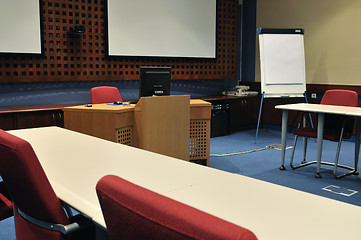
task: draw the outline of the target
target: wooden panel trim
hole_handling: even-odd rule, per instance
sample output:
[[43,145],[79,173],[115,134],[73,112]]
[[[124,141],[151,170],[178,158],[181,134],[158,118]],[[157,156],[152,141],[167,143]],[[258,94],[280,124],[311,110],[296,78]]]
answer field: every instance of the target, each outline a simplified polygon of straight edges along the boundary
[[[361,96],[361,85],[344,85],[340,84],[336,85],[330,84],[306,84],[306,92],[309,93],[318,93],[322,94],[326,91],[332,89],[339,89],[352,90],[357,92],[359,96],[360,94]],[[242,85],[246,85],[251,87],[249,88],[253,91],[258,91],[260,94],[261,90],[261,83],[259,82],[242,82]]]
[[357,92],[359,96],[360,94],[361,96],[361,86],[357,85],[337,85],[319,84],[308,84],[307,83],[306,88],[307,93],[319,93],[323,94],[326,91],[332,89],[339,89],[352,90]]
[[62,110],[63,107],[67,107],[76,105],[80,105],[78,104],[56,104],[52,105],[46,105],[28,106],[22,106],[6,107],[0,108],[0,114],[3,113],[15,113],[26,112],[45,111],[58,110]]

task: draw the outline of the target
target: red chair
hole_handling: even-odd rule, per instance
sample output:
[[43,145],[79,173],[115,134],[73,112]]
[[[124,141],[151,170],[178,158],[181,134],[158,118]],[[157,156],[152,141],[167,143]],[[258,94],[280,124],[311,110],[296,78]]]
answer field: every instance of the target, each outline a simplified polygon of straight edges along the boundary
[[13,216],[13,206],[12,202],[9,197],[3,181],[1,181],[0,184],[0,221],[8,218],[12,216]]
[[120,94],[118,88],[114,87],[106,86],[98,86],[100,87],[95,87],[91,89],[90,93],[91,103],[93,104],[108,103],[112,103],[116,101],[120,101],[123,102]]
[[[0,174],[5,184],[14,205],[14,212],[16,236],[17,240],[60,239],[67,239],[68,236],[84,237],[84,239],[89,239],[93,234],[91,229],[92,225],[85,219],[78,215],[73,218],[68,218],[60,201],[53,190],[41,165],[35,153],[30,144],[26,141],[10,134],[0,129]],[[90,228],[78,233],[72,233],[90,226]],[[85,234],[83,235],[73,235],[75,234]]]
[[[339,142],[336,153],[335,163],[325,162],[320,162],[322,164],[334,166],[334,176],[337,178],[352,174],[357,174],[357,160],[355,159],[355,168],[339,164],[338,162],[341,145],[343,139],[349,139],[353,133],[355,122],[354,118],[341,115],[331,114],[325,114],[324,125],[324,134],[323,139]],[[317,128],[308,127],[300,122],[294,133],[295,136],[293,150],[291,156],[291,168],[294,169],[316,163],[316,161],[306,162],[307,138],[317,138]],[[345,106],[358,107],[358,95],[356,92],[348,90],[329,90],[325,92],[320,104],[331,105]],[[303,154],[303,161],[298,166],[293,166],[293,159],[298,136],[304,137]],[[337,170],[338,167],[350,170],[346,173],[338,175]],[[315,177],[322,177],[317,172]],[[302,117],[304,121],[306,118]]]
[[251,231],[184,204],[141,187],[116,176],[108,175],[99,180],[96,188],[109,236],[111,240],[126,239],[155,239],[159,240],[196,239],[212,240],[223,239],[236,239],[253,240],[257,238]]

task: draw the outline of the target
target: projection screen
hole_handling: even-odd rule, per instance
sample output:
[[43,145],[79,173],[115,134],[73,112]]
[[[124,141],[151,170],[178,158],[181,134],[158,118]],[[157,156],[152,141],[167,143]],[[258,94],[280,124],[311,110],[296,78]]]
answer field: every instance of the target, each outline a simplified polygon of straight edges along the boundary
[[39,0],[1,0],[0,13],[0,53],[16,53],[37,54],[41,54],[41,33]]
[[216,0],[119,0],[108,0],[107,5],[108,56],[149,56],[172,57],[211,58],[216,58]]

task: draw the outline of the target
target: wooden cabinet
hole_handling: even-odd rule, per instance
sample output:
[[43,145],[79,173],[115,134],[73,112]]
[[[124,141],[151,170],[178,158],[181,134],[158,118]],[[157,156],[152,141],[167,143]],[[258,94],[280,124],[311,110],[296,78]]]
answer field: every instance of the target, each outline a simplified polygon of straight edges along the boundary
[[228,118],[227,123],[228,127],[227,128],[229,133],[242,130],[252,129],[257,127],[258,113],[260,105],[260,96],[233,97],[229,97],[223,96],[225,97],[218,97],[208,98],[202,99],[211,102],[213,106],[220,105],[227,105],[227,113],[228,111],[227,118]]
[[84,105],[68,107],[63,108],[64,114],[65,128],[71,130],[116,142],[152,151],[202,164],[209,165],[211,103],[196,99],[189,100],[189,96],[177,96],[149,97],[142,98],[136,105],[126,105],[114,106],[106,104],[96,104],[91,107],[85,107]]
[[50,126],[56,126],[63,127],[64,123],[63,122],[63,114],[61,110],[51,110],[47,111],[40,111],[28,112],[18,113],[17,115],[16,128],[19,129]]
[[0,129],[7,130],[11,130],[16,128],[14,128],[15,122],[15,114],[11,113],[2,113],[4,114],[0,114]]
[[251,97],[241,97],[237,99],[233,99],[229,101],[229,132],[233,132],[242,130],[253,129],[257,127],[257,123],[260,103],[260,96],[253,96]]
[[[62,108],[67,106],[71,106],[75,104],[58,104],[60,105],[29,106],[0,108],[0,129],[8,130],[39,127],[52,126],[57,126],[64,127],[63,113]],[[203,98],[201,99],[212,103],[212,105],[222,104],[226,104],[228,108],[224,109],[227,113],[226,119],[227,133],[243,130],[257,128],[258,113],[260,105],[260,96],[238,97],[232,97],[222,96],[220,97],[215,97]]]
[[7,130],[30,128],[50,126],[55,126],[64,127],[63,114],[61,107],[52,107],[46,106],[44,107],[20,107],[6,108],[0,109],[0,129]]

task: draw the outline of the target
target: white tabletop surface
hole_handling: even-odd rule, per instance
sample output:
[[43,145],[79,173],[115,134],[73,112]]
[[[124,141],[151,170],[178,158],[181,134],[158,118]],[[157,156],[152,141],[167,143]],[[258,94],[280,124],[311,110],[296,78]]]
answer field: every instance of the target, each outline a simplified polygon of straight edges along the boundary
[[49,127],[45,128],[39,128],[9,131],[9,133],[13,134],[30,142],[40,161],[58,197],[89,217],[92,218],[101,210],[95,190],[96,184],[100,178],[106,175],[111,174],[119,176],[134,183],[159,193],[166,193],[214,179],[225,172],[219,170],[210,168],[181,160],[97,138],[57,127]]
[[302,111],[309,112],[330,113],[337,114],[355,116],[361,116],[361,108],[359,107],[338,106],[336,105],[317,104],[303,103],[297,103],[293,104],[289,104],[279,105],[275,106],[276,109]]
[[286,240],[325,239],[361,239],[361,232],[359,229],[358,217],[361,212],[361,208],[357,206],[322,197],[243,176],[232,174],[219,176],[217,180],[209,184],[197,185],[190,188],[182,189],[176,192],[170,192],[165,195],[209,213],[239,225],[250,229],[257,235],[258,239]]
[[95,191],[95,185],[102,176],[109,174],[114,174],[147,188],[249,229],[260,239],[361,239],[360,224],[358,220],[361,215],[361,208],[357,206],[314,195],[243,176],[229,173],[138,149],[54,127],[8,131],[11,133],[29,141],[32,145],[58,197],[93,219],[100,225],[105,226]]

